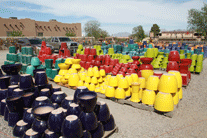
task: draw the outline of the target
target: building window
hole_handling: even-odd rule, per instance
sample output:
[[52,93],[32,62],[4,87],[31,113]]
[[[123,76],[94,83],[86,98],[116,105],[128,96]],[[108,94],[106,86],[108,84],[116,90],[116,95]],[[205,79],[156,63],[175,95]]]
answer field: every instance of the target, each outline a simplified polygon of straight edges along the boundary
[[7,36],[11,36],[12,32],[6,32],[7,34]]
[[41,33],[38,33],[37,36],[43,36],[43,35],[42,31]]

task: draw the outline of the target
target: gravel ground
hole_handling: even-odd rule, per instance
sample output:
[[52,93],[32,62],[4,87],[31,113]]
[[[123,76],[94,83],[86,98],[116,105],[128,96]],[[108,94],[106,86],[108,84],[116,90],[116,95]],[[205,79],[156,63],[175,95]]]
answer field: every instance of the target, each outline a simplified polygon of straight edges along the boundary
[[[204,60],[203,69],[202,73],[200,75],[196,75],[192,74],[192,78],[190,83],[187,88],[188,89],[183,88],[183,100],[179,104],[179,109],[175,110],[173,118],[169,118],[152,112],[140,110],[127,105],[121,105],[113,102],[109,100],[98,98],[99,101],[106,101],[115,119],[116,123],[119,129],[119,132],[112,135],[111,138],[121,138],[154,137],[160,137],[169,138],[173,137],[180,138],[186,137],[190,138],[203,137],[201,138],[207,137],[207,128],[206,130],[207,122],[207,101],[206,103],[207,95],[207,60]],[[8,126],[6,121],[4,121],[3,117],[0,117],[0,138],[12,138],[12,128]],[[9,51],[0,51],[0,65],[3,65],[4,60],[6,60],[6,55]],[[73,95],[75,91],[62,87],[62,90],[69,95]],[[56,83],[51,82],[55,87]]]

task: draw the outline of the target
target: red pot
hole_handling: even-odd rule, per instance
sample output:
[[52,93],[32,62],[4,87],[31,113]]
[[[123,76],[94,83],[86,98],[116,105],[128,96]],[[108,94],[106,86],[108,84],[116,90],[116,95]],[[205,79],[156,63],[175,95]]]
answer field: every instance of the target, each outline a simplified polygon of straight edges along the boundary
[[114,60],[112,58],[110,64],[110,65],[115,66],[116,64]]
[[106,73],[110,73],[110,67],[109,66],[105,66],[105,71]]
[[45,54],[50,55],[52,54],[50,47],[46,47],[45,50]]
[[143,65],[144,64],[151,64],[151,63],[153,60],[153,58],[147,58],[145,57],[140,59]]
[[86,70],[88,70],[89,66],[90,68],[91,62],[86,62],[85,67]]
[[62,44],[61,42],[61,46],[60,50],[62,50],[67,49],[67,45],[64,41]]
[[131,69],[128,69],[127,73],[137,73],[135,70],[130,68]]
[[175,61],[169,61],[169,62],[166,69],[167,73],[169,70],[174,70],[179,71],[179,66],[177,62]]
[[95,64],[95,66],[99,67],[100,65],[101,67],[101,62],[100,61],[96,61]]
[[91,65],[95,66],[96,62],[97,61],[93,60],[91,61]]
[[96,53],[96,49],[94,48],[93,47],[90,51],[90,55],[95,55],[93,56],[98,55]]
[[126,67],[122,67],[120,70],[120,71],[125,72],[129,71],[128,70]]
[[185,70],[187,73],[189,70],[188,71],[189,67],[189,63],[181,63],[180,62],[179,67],[180,72],[181,70]]
[[113,69],[113,66],[111,65],[109,65],[110,71],[110,73]]
[[82,59],[80,60],[84,61],[88,61],[88,55],[84,55],[86,54],[82,55]]
[[52,60],[53,58],[53,62],[54,64],[57,58],[58,58],[57,55],[52,54],[51,57]]
[[106,66],[110,65],[110,62],[109,61],[105,61],[104,64],[104,65],[108,65]]
[[158,71],[154,71],[154,75],[159,77],[159,80],[160,78],[163,74],[163,73]]
[[97,56],[95,60],[97,61],[101,61],[102,59],[102,57],[101,56]]
[[105,70],[105,68],[102,64],[100,67],[100,70],[103,69]]
[[115,66],[114,69],[119,71],[121,67]]
[[135,60],[139,60],[141,58],[138,56],[133,56],[132,59]]
[[185,86],[189,83],[188,75],[186,74],[182,74],[181,72],[182,80],[182,85],[186,85]]
[[134,60],[133,63],[133,64],[140,65],[140,62],[138,60]]
[[90,48],[85,48],[84,54],[87,55],[91,54],[90,53]]
[[116,71],[112,71],[112,74],[116,76],[118,73]]
[[187,63],[189,66],[190,68],[192,61],[192,59],[180,59],[180,63]]
[[136,70],[137,69],[139,69],[137,65],[135,64],[133,64],[129,67]]
[[93,60],[94,60],[94,56],[93,55],[89,55],[87,61],[90,62]]
[[138,73],[138,77],[142,77],[141,72],[140,70]]
[[118,59],[114,59],[115,64],[118,64],[119,62],[119,60]]
[[179,62],[180,60],[180,56],[178,51],[170,51],[168,59],[168,61],[174,61]]
[[128,69],[130,66],[128,63],[126,63],[122,66]]
[[150,64],[141,64],[139,70],[153,70],[153,66]]
[[[70,50],[69,49],[65,49],[64,51],[64,55],[63,53],[64,58],[70,57]],[[76,57],[79,58],[79,54],[77,52]],[[77,56],[77,54],[78,54],[78,55]]]
[[85,68],[86,62],[87,61],[80,61],[80,63],[81,67]]

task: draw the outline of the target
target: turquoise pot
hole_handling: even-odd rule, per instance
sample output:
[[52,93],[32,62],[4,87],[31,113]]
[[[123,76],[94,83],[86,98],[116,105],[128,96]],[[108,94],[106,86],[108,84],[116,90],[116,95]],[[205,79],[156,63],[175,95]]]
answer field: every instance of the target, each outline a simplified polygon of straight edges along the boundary
[[14,53],[15,55],[16,51],[16,47],[14,46],[10,46],[9,49],[9,53]]
[[40,64],[40,61],[38,57],[33,57],[31,60],[31,65],[36,67],[37,66],[41,65]]
[[45,64],[46,68],[48,68],[52,69],[53,63],[53,59],[45,59]]
[[52,68],[46,68],[46,71],[47,77],[52,78]]
[[43,65],[41,65],[36,68],[38,69],[45,69],[47,68]]
[[33,72],[35,69],[35,67],[31,65],[29,66],[27,66],[26,70],[26,74],[31,74],[29,75],[33,76]]

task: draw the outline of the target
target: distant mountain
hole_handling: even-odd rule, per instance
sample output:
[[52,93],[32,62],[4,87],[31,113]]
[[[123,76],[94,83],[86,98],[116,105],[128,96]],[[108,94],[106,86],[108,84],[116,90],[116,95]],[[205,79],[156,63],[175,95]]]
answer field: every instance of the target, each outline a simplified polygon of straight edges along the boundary
[[127,37],[131,35],[130,33],[126,32],[120,32],[112,35],[115,37]]

